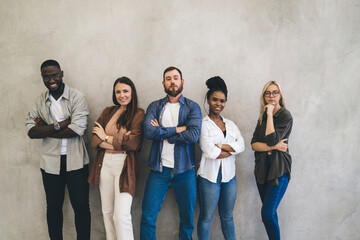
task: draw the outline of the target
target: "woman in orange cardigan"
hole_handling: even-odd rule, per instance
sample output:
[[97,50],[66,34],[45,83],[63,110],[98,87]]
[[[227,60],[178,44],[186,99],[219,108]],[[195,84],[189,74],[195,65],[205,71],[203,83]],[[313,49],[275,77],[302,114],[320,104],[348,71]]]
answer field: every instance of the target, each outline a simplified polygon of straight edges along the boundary
[[138,100],[135,87],[132,81],[126,77],[121,77],[114,82],[113,89],[113,103],[116,105],[105,108],[96,122],[92,132],[92,147],[97,151],[96,156],[91,169],[88,181],[95,186],[99,186],[100,190],[102,209],[106,234],[106,239],[125,239],[123,240],[133,239],[133,232],[131,216],[131,208],[132,202],[135,192],[136,181],[139,171],[139,153],[143,139],[142,126],[143,119],[145,114],[143,109],[138,108]]

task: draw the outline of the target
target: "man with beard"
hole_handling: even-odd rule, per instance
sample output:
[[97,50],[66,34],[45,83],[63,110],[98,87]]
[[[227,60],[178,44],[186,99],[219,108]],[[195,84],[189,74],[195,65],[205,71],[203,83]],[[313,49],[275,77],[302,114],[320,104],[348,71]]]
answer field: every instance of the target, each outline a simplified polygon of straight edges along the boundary
[[40,67],[42,79],[44,84],[48,90],[40,95],[27,116],[26,125],[28,132],[28,136],[32,139],[42,139],[41,156],[40,167],[46,196],[47,208],[47,220],[50,239],[54,239],[59,240],[63,239],[62,233],[63,219],[62,208],[64,199],[65,185],[67,186],[71,203],[75,214],[75,222],[78,240],[90,240],[90,234],[89,184],[87,183],[89,158],[82,135],[83,136],[87,125],[88,111],[85,97],[82,93],[65,85],[62,80],[64,74],[58,62],[54,60],[47,60]]
[[156,239],[156,220],[164,199],[169,188],[173,187],[178,205],[180,218],[179,239],[192,239],[192,234],[194,226],[193,221],[193,217],[196,200],[196,178],[194,169],[195,159],[194,143],[198,141],[200,134],[202,119],[201,111],[198,104],[184,97],[182,93],[184,80],[181,71],[175,67],[170,67],[164,70],[163,78],[163,82],[164,89],[167,94],[165,98],[152,102],[148,107],[144,121],[144,134],[146,138],[153,140],[148,163],[150,170],[142,203],[142,214],[140,236],[140,240]]

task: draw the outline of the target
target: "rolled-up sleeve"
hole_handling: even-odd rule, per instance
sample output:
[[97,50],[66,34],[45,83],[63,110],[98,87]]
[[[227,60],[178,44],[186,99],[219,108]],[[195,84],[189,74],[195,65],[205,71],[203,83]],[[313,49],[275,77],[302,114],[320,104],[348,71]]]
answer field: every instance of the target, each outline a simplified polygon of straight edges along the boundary
[[216,146],[213,141],[213,139],[210,135],[210,133],[207,124],[203,122],[203,124],[202,131],[201,131],[199,143],[200,143],[200,147],[205,157],[211,159],[217,159],[217,158],[221,153],[221,149],[217,147]]
[[27,130],[28,133],[30,129],[35,126],[34,118],[37,116],[35,109],[33,107],[32,111],[31,109],[27,116],[25,126]]
[[251,141],[251,145],[252,144],[256,142],[260,142],[259,136],[260,126],[260,121],[258,120],[256,127],[254,131],[253,136]]
[[74,97],[72,104],[71,113],[71,122],[68,126],[68,128],[72,129],[74,132],[80,136],[84,135],[87,125],[87,121],[89,113],[87,105],[85,96],[79,92]]
[[26,119],[25,126],[27,130],[28,133],[30,129],[36,125],[34,119],[36,117],[42,117],[42,119],[46,122],[47,119],[43,117],[40,111],[41,107],[42,101],[45,101],[41,98],[44,96],[40,95],[36,100],[35,103],[32,107],[30,111],[29,111]]
[[288,134],[289,131],[291,131],[292,124],[292,120],[291,116],[283,119],[282,120],[282,121],[276,124],[275,125],[275,132],[272,133],[265,136],[265,143],[269,146],[275,146],[279,141],[283,139],[286,134]]
[[229,152],[234,155],[241,153],[245,150],[245,148],[244,140],[239,130],[235,124],[232,124],[232,133],[230,134],[234,134],[234,136],[235,140],[229,143],[228,143],[234,150],[234,152]]

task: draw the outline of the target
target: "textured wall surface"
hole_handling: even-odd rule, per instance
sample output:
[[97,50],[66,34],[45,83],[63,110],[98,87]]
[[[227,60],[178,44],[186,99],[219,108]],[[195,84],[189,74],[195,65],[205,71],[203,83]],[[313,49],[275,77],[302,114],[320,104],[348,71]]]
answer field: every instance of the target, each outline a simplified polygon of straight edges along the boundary
[[[117,0],[78,0],[0,0],[0,97],[1,101],[0,150],[1,161],[0,176],[0,239],[12,240],[23,239],[34,240],[48,239],[45,213],[45,197],[39,169],[39,140],[31,140],[27,137],[24,125],[26,115],[37,95],[46,90],[40,76],[39,65],[49,57],[59,61],[65,73],[64,82],[86,94],[90,112],[89,124],[85,139],[89,143],[91,126],[104,108],[111,104],[112,83],[117,77],[125,75],[134,80],[140,97],[140,106],[145,109],[151,101],[165,96],[161,83],[163,70],[170,65],[178,66],[184,73],[184,95],[198,102],[204,111],[205,79],[218,74],[225,79],[230,90],[224,116],[233,120],[238,126],[246,142],[246,150],[237,157],[238,195],[234,212],[237,240],[266,240],[266,234],[260,218],[260,201],[253,175],[254,159],[250,141],[258,117],[259,97],[263,84],[270,80],[278,80],[282,85],[288,108],[294,117],[294,126],[288,146],[293,157],[292,179],[278,211],[282,238],[289,240],[320,240],[325,239],[348,240],[360,239],[359,177],[360,167],[359,155],[360,135],[358,124],[360,117],[359,101],[360,83],[360,3],[356,0],[294,0],[228,0],[220,1],[210,0],[186,1],[146,0],[133,1]],[[172,188],[168,194],[158,218],[157,238],[161,240],[177,239],[179,222],[177,206]],[[141,213],[141,201],[148,172],[146,164],[151,141],[146,140],[141,153],[141,173],[132,209],[135,238],[139,240],[139,229]],[[91,187],[92,240],[105,239],[98,189]],[[75,239],[72,209],[67,195],[64,206],[64,239]],[[211,224],[211,239],[223,239],[217,211]],[[199,211],[197,206],[194,218],[196,223]],[[90,156],[94,154],[88,143]],[[197,149],[197,160],[201,152]]]

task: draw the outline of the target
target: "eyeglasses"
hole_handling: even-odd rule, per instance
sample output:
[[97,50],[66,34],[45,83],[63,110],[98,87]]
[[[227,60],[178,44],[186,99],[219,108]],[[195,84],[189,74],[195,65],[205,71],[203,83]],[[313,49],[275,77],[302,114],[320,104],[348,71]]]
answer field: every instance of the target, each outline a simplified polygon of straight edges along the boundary
[[50,75],[51,76],[41,75],[44,81],[50,81],[50,79],[54,79],[55,80],[59,79],[62,73],[63,72],[59,72],[61,73]]
[[264,94],[265,97],[271,97],[272,94],[275,98],[276,97],[278,96],[280,92],[276,90],[272,92],[268,91],[265,91]]

